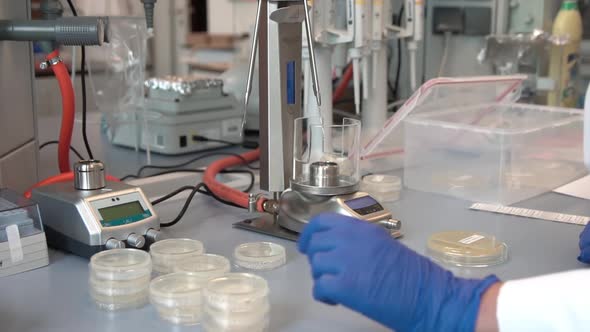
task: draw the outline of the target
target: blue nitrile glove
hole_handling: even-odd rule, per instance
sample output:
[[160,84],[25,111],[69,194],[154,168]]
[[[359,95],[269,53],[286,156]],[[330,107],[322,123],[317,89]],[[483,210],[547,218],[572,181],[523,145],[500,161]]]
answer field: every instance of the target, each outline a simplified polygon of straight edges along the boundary
[[578,256],[578,260],[584,263],[590,264],[590,222],[585,228],[583,232],[580,235],[580,242],[579,244],[581,253],[579,257]]
[[440,267],[406,247],[391,237],[382,227],[338,214],[322,214],[312,219],[309,225],[303,231],[299,240],[299,250],[308,256],[315,284],[313,292],[315,299],[328,304],[341,304],[366,316],[398,332],[415,331],[474,331],[482,296],[488,288],[500,281],[494,275],[482,280],[470,280],[454,277],[452,273]]

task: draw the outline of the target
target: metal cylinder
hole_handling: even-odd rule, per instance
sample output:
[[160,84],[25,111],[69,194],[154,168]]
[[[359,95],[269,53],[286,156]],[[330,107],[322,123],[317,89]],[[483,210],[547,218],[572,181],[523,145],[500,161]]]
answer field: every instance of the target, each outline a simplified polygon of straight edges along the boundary
[[339,184],[338,176],[339,174],[339,164],[332,162],[316,162],[311,165],[310,170],[310,185],[323,188],[328,187],[337,187]]
[[31,41],[51,41],[56,42],[62,45],[83,45],[87,46],[94,45],[102,45],[105,40],[105,25],[107,21],[99,17],[66,17],[53,20],[0,20],[0,40]]
[[87,161],[83,161],[77,162],[74,166],[74,178],[75,188],[79,190],[96,190],[101,189],[106,187],[105,170],[104,164],[102,162],[95,160],[91,160]]

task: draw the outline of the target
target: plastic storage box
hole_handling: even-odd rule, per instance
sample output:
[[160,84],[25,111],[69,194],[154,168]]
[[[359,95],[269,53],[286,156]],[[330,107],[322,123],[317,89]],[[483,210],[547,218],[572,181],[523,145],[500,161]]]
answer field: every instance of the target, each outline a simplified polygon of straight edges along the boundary
[[22,197],[16,193],[6,189],[0,189],[0,277],[16,274],[49,265],[47,244],[38,207],[35,203]]
[[536,105],[514,104],[519,96],[520,87],[525,77],[484,77],[468,79],[437,79],[425,84],[387,125],[370,150],[365,151],[377,155],[387,150],[387,138],[396,126],[404,120],[403,130],[405,134],[403,154],[404,158],[404,181],[409,188],[424,191],[444,194],[472,201],[508,205],[542,194],[579,177],[586,173],[583,163],[583,114],[580,110],[546,107]]

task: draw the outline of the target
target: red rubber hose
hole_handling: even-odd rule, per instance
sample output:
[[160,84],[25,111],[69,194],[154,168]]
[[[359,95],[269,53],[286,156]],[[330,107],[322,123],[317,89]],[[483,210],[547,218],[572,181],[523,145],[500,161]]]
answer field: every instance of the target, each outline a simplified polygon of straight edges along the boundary
[[[70,158],[69,156],[75,117],[75,98],[73,86],[67,69],[65,65],[61,60],[59,62],[51,66],[53,72],[58,81],[61,93],[62,101],[62,118],[58,149],[58,160],[59,168],[61,173],[66,173],[71,171]],[[49,61],[59,56],[59,51],[56,50],[45,57]]]
[[340,100],[346,91],[353,77],[353,66],[349,65],[344,74],[340,82],[333,95],[333,103],[335,103]]
[[[74,182],[74,172],[67,172],[54,176],[50,177],[36,184],[25,192],[25,197],[29,199],[31,198],[33,189],[57,183],[66,182]],[[106,174],[106,180],[113,182],[119,182],[121,181],[117,178]]]
[[[241,155],[242,159],[234,156],[219,160],[214,162],[208,166],[203,176],[203,181],[212,193],[221,199],[235,204],[246,209],[249,207],[249,194],[227,186],[217,181],[216,176],[222,171],[228,168],[250,163],[259,159],[260,157],[260,150],[258,149],[253,151],[248,152]],[[257,201],[257,208],[258,212],[264,212],[263,204],[267,199],[261,196]]]

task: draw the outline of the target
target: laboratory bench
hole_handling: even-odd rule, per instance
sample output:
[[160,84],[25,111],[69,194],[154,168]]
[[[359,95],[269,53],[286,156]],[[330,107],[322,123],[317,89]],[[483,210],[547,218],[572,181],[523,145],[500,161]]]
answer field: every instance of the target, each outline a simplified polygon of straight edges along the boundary
[[[493,273],[504,280],[527,277],[586,267],[575,259],[579,255],[578,240],[583,227],[468,210],[472,203],[444,196],[409,190],[404,190],[400,201],[384,205],[393,211],[394,217],[402,220],[404,237],[399,241],[420,253],[424,253],[427,240],[433,233],[452,230],[479,231],[495,235],[509,246],[509,261],[494,267],[459,271],[464,277],[480,277]],[[88,260],[60,252],[50,250],[50,266],[21,274],[0,279],[0,331],[143,331],[201,331],[200,326],[186,327],[172,325],[160,319],[151,304],[141,309],[110,313],[98,310],[88,294]],[[271,317],[269,331],[387,331],[383,327],[342,307],[334,307],[315,302],[312,297],[312,281],[306,257],[298,253],[295,243],[233,228],[232,224],[249,217],[248,212],[222,205],[210,198],[201,195],[196,198],[181,223],[163,231],[166,236],[198,239],[204,243],[207,252],[226,256],[231,259],[234,248],[241,243],[256,241],[273,241],[287,248],[287,265],[272,271],[256,273],[267,279],[270,287]],[[128,149],[110,146],[94,122],[91,136],[96,155],[106,161],[111,173],[117,176],[133,173],[145,162],[145,154]],[[590,215],[590,205],[588,201],[550,193],[516,204],[521,207],[581,215]],[[182,201],[155,206],[163,222],[175,217]],[[41,152],[42,175],[50,175],[55,166],[55,149]],[[154,163],[174,164],[192,158],[185,156],[170,158],[154,155]],[[54,139],[52,130],[40,130],[40,141]],[[245,271],[234,266],[232,271]]]

